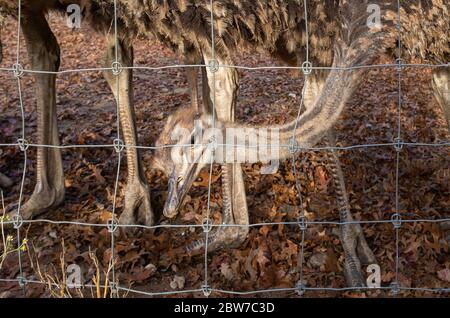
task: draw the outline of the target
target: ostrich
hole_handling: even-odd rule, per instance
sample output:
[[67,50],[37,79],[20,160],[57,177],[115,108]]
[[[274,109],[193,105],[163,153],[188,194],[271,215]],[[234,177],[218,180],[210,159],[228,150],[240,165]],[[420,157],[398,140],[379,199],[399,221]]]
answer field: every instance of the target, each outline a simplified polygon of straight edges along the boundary
[[[118,0],[118,21],[120,33],[120,59],[123,65],[128,66],[132,56],[127,48],[137,34],[147,35],[152,34],[183,56],[190,52],[201,53],[206,64],[212,64],[214,58],[221,64],[230,64],[232,53],[242,47],[267,51],[294,65],[304,60],[301,53],[306,43],[303,9],[304,0],[270,0],[258,2],[248,1],[215,0],[212,8],[209,0]],[[364,57],[352,56],[354,48],[365,49],[369,43],[364,43],[362,33],[367,39],[378,38],[362,29],[362,17],[367,18],[367,1],[362,1],[350,9],[348,1],[325,0],[309,3],[307,9],[311,18],[310,28],[311,40],[311,61],[316,65],[331,65],[333,61],[349,65],[372,60],[374,48],[370,46]],[[45,10],[56,9],[67,1],[56,1],[24,2],[24,23],[23,28],[30,50],[34,69],[57,69],[58,55],[57,44],[45,20]],[[234,103],[237,92],[237,72],[232,69],[221,68],[212,76],[212,68],[205,68],[209,84],[204,88],[211,97],[205,104],[211,105],[214,98],[219,120],[226,118],[232,120]],[[336,73],[330,73],[326,79],[316,80],[311,76],[306,84],[313,88],[307,89],[308,110],[301,118],[300,123],[314,123],[335,119],[323,103],[323,94]],[[131,199],[120,219],[126,222],[134,219],[134,211],[143,209],[148,212],[144,219],[152,221],[148,192],[141,182],[137,150],[134,156],[128,156],[128,161],[136,161],[131,172],[136,176],[138,191],[132,186],[126,197]],[[107,31],[114,16],[113,0],[79,1],[96,30]],[[422,32],[433,37],[423,39],[416,54],[429,54],[426,47],[434,47],[436,51],[430,52],[439,57],[448,55],[448,44],[442,35],[448,32],[444,25],[430,25]],[[409,1],[404,4],[412,21],[421,21],[422,9],[426,9],[428,21],[436,16],[444,21],[448,16],[447,1],[419,1],[421,5],[415,5]],[[120,106],[128,120],[123,126],[126,145],[135,145],[136,134],[133,122],[129,85],[131,70],[125,68],[119,77],[122,90],[121,95],[127,96],[125,106]],[[354,234],[356,226],[348,225],[343,239],[348,243],[346,256],[350,255],[348,265],[355,268],[356,251],[361,249],[356,245],[360,236]],[[48,161],[60,162],[60,153],[41,149],[41,171],[49,172],[50,178],[62,176],[62,171],[49,171]],[[384,16],[384,28],[391,27],[396,15],[396,6],[388,1],[380,1]],[[49,129],[42,126],[44,143],[58,144],[54,122]],[[392,50],[396,46],[392,31],[383,36],[384,47]],[[179,182],[170,182],[175,186],[173,194],[189,188],[189,177]],[[311,127],[308,133],[320,136],[331,127],[328,122],[320,127]],[[54,107],[54,96],[41,104],[41,109],[52,115]],[[54,77],[40,76],[37,81],[54,87]],[[113,56],[114,46],[109,45],[106,65],[110,66],[114,60]],[[213,15],[216,33],[214,46],[211,42],[211,11]],[[230,173],[231,185],[242,181],[236,174],[242,174],[237,168],[235,173]],[[336,37],[347,43],[351,53],[346,51]],[[114,79],[109,72],[107,79],[110,85],[115,83]],[[339,59],[339,54],[345,51],[350,57]],[[171,174],[171,180],[179,174],[174,170]],[[44,42],[43,35],[50,36],[51,40]],[[320,94],[313,87],[323,87]],[[349,88],[358,81],[349,81]],[[213,85],[217,85],[216,94],[213,94]],[[40,95],[44,95],[46,89],[42,87]],[[10,1],[3,0],[7,9]],[[360,283],[360,277],[351,280]],[[58,185],[61,178],[52,182]],[[46,32],[36,32],[40,27]],[[311,141],[318,142],[310,134]],[[48,184],[47,178],[40,178]]]
[[[124,67],[132,66],[133,59],[132,40],[137,34],[152,35],[184,57],[187,64],[195,64],[202,58],[197,55],[201,52],[211,52],[209,29],[201,26],[207,25],[210,14],[209,1],[151,1],[117,0],[119,32],[118,58]],[[28,48],[32,69],[37,70],[55,72],[59,67],[59,46],[45,18],[45,14],[50,11],[64,12],[69,4],[77,4],[81,6],[86,20],[98,31],[107,33],[114,17],[114,0],[86,0],[50,0],[40,1],[22,0],[22,28]],[[137,137],[134,121],[134,111],[132,106],[131,83],[132,69],[122,69],[119,79],[121,90],[118,95],[123,95],[119,105],[124,139],[127,146],[128,176],[124,211],[119,221],[124,224],[135,223],[135,212],[138,211],[138,220],[150,225],[153,221],[149,196],[139,157],[139,152],[135,148]],[[22,208],[21,212],[22,218],[29,219],[63,202],[64,198],[63,175],[60,150],[53,148],[38,147],[37,164],[37,183],[32,196]],[[56,74],[34,74],[36,81],[36,91],[38,98],[38,144],[59,145],[56,119],[55,84]],[[233,70],[217,76],[226,86],[222,87],[218,94],[223,102],[216,102],[218,117],[224,120],[232,120],[234,104],[229,101],[234,100],[237,90],[237,76]],[[0,0],[0,17],[9,16],[16,17],[18,10],[16,1]],[[192,91],[191,98],[193,107],[199,108],[198,103],[196,68],[188,68],[188,77]],[[115,60],[115,39],[111,36],[107,36],[107,50],[104,66],[109,68]],[[226,41],[217,45],[221,52],[220,56],[227,56],[230,49],[235,48],[242,43],[232,43],[233,39],[228,35]],[[280,46],[279,54],[289,56],[282,44],[287,39],[265,41],[263,48],[270,51],[273,46]],[[103,73],[116,96],[115,79],[109,70]],[[255,48],[262,43],[260,35],[253,40],[239,41],[248,42]],[[242,38],[245,32],[247,21],[241,19]],[[280,6],[280,1],[269,1],[266,6]],[[288,8],[283,3],[283,10],[274,15],[285,15]],[[10,184],[9,180],[2,174],[2,186]],[[297,9],[297,1],[292,1],[289,5],[291,10]],[[228,1],[218,2],[218,14],[221,6],[228,5]],[[242,1],[246,8],[251,8],[253,3]],[[280,24],[277,28],[285,27]]]
[[[126,147],[128,175],[124,210],[119,220],[120,224],[140,224],[153,225],[154,221],[148,188],[140,157],[139,150],[132,146],[137,146],[137,134],[133,104],[132,69],[125,68],[133,66],[133,55],[132,40],[138,31],[126,27],[119,18],[119,28],[117,52],[119,61],[123,67],[119,76],[120,92],[117,91],[116,79],[110,70],[102,72],[119,104],[122,133]],[[104,68],[111,68],[116,57],[116,38],[109,33],[114,17],[114,2],[101,0],[94,1],[80,0],[50,0],[40,1],[22,0],[21,28],[25,38],[32,70],[55,72],[59,70],[60,52],[58,43],[45,17],[48,12],[65,13],[68,5],[75,4],[80,6],[85,19],[96,31],[105,33],[107,47],[103,64]],[[59,205],[64,201],[64,183],[60,148],[37,147],[37,181],[33,194],[20,210],[23,219],[31,219],[50,209]],[[38,121],[38,144],[59,145],[58,131],[56,117],[56,96],[55,85],[56,75],[47,73],[41,74],[35,73]],[[1,27],[6,17],[18,18],[18,1],[0,0],[0,63],[2,58]],[[195,68],[188,68],[187,72],[190,83],[192,107],[198,108],[197,77],[190,73],[199,71]],[[183,43],[183,49],[179,49],[186,64],[196,64],[201,59],[188,43]],[[152,34],[173,50],[174,43],[167,34],[160,34],[156,29]],[[0,187],[6,188],[12,185],[12,181],[0,172]],[[183,42],[178,37],[177,42]]]
[[[181,146],[192,143],[202,158],[211,154],[207,147],[209,143],[207,137],[199,141],[192,139],[198,127],[194,126],[195,113],[189,110],[180,110],[169,119],[157,143],[158,146],[178,144],[176,157],[182,159],[175,163],[172,150],[159,148],[154,155],[154,166],[163,170],[169,175],[169,193],[165,209],[166,216],[174,216],[191,184],[207,160],[188,161],[190,149]],[[448,59],[450,51],[448,42],[450,37],[440,35],[449,33],[448,22],[449,10],[448,2],[438,0],[433,2],[417,1],[402,2],[402,29],[404,50],[408,53],[408,60],[414,57],[437,64],[444,64]],[[312,36],[311,54],[315,63],[322,66],[330,66],[333,58],[333,48],[338,44],[333,38],[346,26],[335,12],[346,5],[346,1],[336,2],[325,2],[324,6],[312,4],[309,13],[312,22],[310,27]],[[341,234],[346,258],[345,273],[349,286],[361,286],[363,282],[360,261],[367,263],[374,263],[375,259],[363,236],[361,228],[358,224],[346,224],[341,227]],[[295,31],[303,29],[297,23],[304,23],[301,18],[291,24],[287,16],[289,28],[281,28],[287,33],[270,32],[270,37],[252,34],[251,40],[239,38],[247,46],[263,47],[290,64],[303,60],[295,51],[304,44],[305,37],[300,34],[297,38]],[[224,210],[223,223],[244,225],[249,224],[245,196],[241,196],[243,189],[241,171],[228,162],[222,165],[223,172]],[[334,141],[330,123],[318,115],[317,105],[325,98],[327,79],[323,72],[315,72],[306,80],[305,105],[308,111],[296,124],[301,127],[300,122],[307,124],[311,131],[305,130],[306,135],[313,130],[320,130],[319,135],[325,137],[332,146]],[[259,6],[246,7],[243,3],[234,13],[228,6],[229,11],[223,10],[229,24],[217,22],[219,26],[227,25],[217,33],[226,35],[217,40],[218,44],[231,43],[226,37],[228,34],[239,35],[240,9],[253,24],[252,31],[259,32],[265,28],[255,22],[266,17]],[[379,51],[371,56],[367,52],[366,61],[370,61],[380,53],[385,51],[395,56],[397,30],[391,26],[396,18],[397,5],[380,2],[387,29],[383,33],[383,45]],[[342,222],[352,222],[341,166],[336,153],[331,151],[329,155],[330,169],[333,175],[339,198],[338,206]],[[208,249],[213,250],[220,247],[237,245],[245,239],[248,229],[244,227],[221,227],[211,234]],[[450,120],[450,100],[447,92],[450,84],[450,72],[448,68],[443,67],[433,70],[433,88],[437,100],[442,107],[447,120]],[[233,105],[237,89],[237,73],[231,68],[223,67],[218,86],[227,88],[230,93],[226,96],[228,90],[220,90],[219,109],[234,109],[226,105]],[[361,16],[366,18],[367,3],[362,2],[353,8],[355,12],[360,10]],[[230,57],[225,53],[219,57],[221,63],[229,65]],[[195,251],[206,246],[202,240],[191,246]],[[360,80],[356,78],[345,92],[349,94]],[[290,136],[287,127],[294,129],[294,124],[282,126],[281,131]],[[321,33],[323,25],[331,26],[332,33]],[[179,131],[190,132],[178,140],[172,140],[171,136],[181,137]],[[238,144],[246,144],[246,137],[238,136]],[[359,49],[366,47],[376,52],[374,47],[365,42]],[[265,42],[269,37],[275,44],[271,47]],[[213,74],[207,74],[210,86],[215,85],[211,80]],[[204,56],[205,62],[212,59],[207,52]],[[208,127],[208,118],[203,116],[204,126]],[[301,7],[302,0],[294,3]],[[336,65],[336,53],[340,51],[335,49],[334,56]],[[277,25],[269,19],[271,27]],[[224,127],[231,127],[224,123],[218,123]],[[261,43],[255,44],[256,39],[261,39]],[[309,118],[311,122],[306,122],[304,118]],[[406,32],[414,29],[418,32]],[[298,13],[304,10],[293,10]],[[367,42],[372,37],[367,36]],[[360,19],[359,23],[366,23]]]
[[[110,67],[114,61],[114,52],[118,49],[119,59],[123,66],[132,66],[133,55],[130,43],[132,38],[138,34],[152,34],[185,57],[194,61],[198,60],[197,52],[201,52],[207,64],[212,60],[212,45],[208,26],[211,10],[209,1],[144,1],[118,0],[119,47],[115,49],[115,41],[110,36],[107,40],[108,46],[105,62],[105,67]],[[301,26],[303,15],[302,1],[294,0],[290,1],[270,0],[256,5],[252,1],[215,1],[213,12],[220,36],[214,46],[216,50],[218,60],[223,64],[230,60],[231,52],[241,46],[268,51],[294,65],[298,56],[296,52],[299,45],[304,45],[304,31]],[[22,26],[33,70],[56,72],[59,67],[59,51],[58,44],[45,18],[45,13],[49,11],[64,11],[69,2],[65,0],[30,1],[22,0]],[[61,203],[64,199],[63,176],[60,149],[38,148],[37,184],[31,199],[22,207],[21,215],[27,219]],[[120,218],[120,223],[129,224],[135,222],[135,210],[139,211],[138,220],[150,225],[153,219],[147,188],[144,179],[137,149],[128,147],[128,183],[125,200],[125,209]],[[58,144],[55,105],[55,74],[36,74],[38,102],[38,132],[40,144]],[[219,119],[232,121],[234,116],[234,103],[237,93],[237,73],[232,69],[226,72],[221,69],[214,77],[221,86],[217,93],[216,106]],[[119,104],[126,146],[136,145],[136,134],[131,92],[131,69],[124,69],[119,77],[121,99]],[[114,17],[113,0],[79,1],[69,1],[78,4],[84,9],[85,17],[97,30],[107,32]],[[329,34],[333,28],[333,21],[329,18],[336,6],[333,1],[326,1],[324,5],[314,3],[310,10],[325,10],[327,13],[317,31],[322,34]],[[230,165],[228,185],[238,185],[241,200],[245,200],[241,169],[236,165]],[[1,0],[0,5],[4,14],[15,16],[18,10],[16,2]],[[330,62],[332,58],[331,52],[324,50],[315,58],[322,63]],[[193,69],[189,76],[194,96],[192,100],[194,105],[198,103]],[[209,85],[204,85],[205,96],[212,95],[212,77],[206,69]],[[110,72],[105,72],[105,77],[115,93],[115,79]],[[227,18],[231,16],[239,17],[234,24],[228,25]],[[248,14],[252,14],[258,19],[247,19]],[[206,101],[210,108],[213,97]],[[330,40],[331,35],[326,38],[324,43]],[[317,44],[323,46],[322,40]],[[274,22],[268,25],[265,21]]]

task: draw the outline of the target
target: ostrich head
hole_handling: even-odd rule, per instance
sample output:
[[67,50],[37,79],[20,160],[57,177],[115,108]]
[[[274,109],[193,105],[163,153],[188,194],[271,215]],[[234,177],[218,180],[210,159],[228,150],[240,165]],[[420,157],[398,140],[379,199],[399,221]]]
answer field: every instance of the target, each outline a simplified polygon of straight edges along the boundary
[[217,129],[204,129],[212,126],[211,117],[206,115],[199,114],[194,110],[190,108],[182,108],[169,117],[163,130],[156,143],[156,148],[153,154],[152,163],[153,167],[162,171],[168,176],[168,195],[164,210],[164,216],[171,218],[176,216],[188,191],[202,169],[211,162],[213,151],[212,141],[215,137],[214,131],[219,132],[222,125],[219,121],[215,121]]

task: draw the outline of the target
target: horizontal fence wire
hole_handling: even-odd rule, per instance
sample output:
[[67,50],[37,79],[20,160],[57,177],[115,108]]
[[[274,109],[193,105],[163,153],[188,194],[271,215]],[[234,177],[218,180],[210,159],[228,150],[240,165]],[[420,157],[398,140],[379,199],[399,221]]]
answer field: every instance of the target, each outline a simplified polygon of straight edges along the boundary
[[[311,66],[310,70],[323,70],[330,71],[335,70],[348,71],[362,69],[405,68],[434,68],[449,67],[449,63],[445,64],[408,63],[399,64],[391,63],[384,64],[359,65],[348,67],[341,67],[331,66],[327,67],[323,66]],[[73,73],[88,72],[95,72],[112,71],[118,69],[111,67],[94,67],[90,68],[73,69],[54,71],[48,71],[24,69],[21,71],[25,74],[46,74],[61,75]],[[145,66],[141,65],[131,66],[120,66],[120,69],[125,70],[142,70],[155,71],[168,69],[191,68],[196,68],[200,67],[209,68],[211,65],[199,64],[173,64],[175,65],[157,66]],[[258,70],[296,70],[301,71],[304,69],[300,66],[276,66],[278,65],[270,66],[256,66],[252,67],[248,66],[220,64],[220,68],[229,68],[241,70],[255,71]],[[14,68],[0,68],[0,71],[13,73],[15,72]]]
[[[450,222],[450,218],[426,219],[412,213],[399,213],[399,186],[400,152],[403,147],[450,147],[450,141],[440,141],[435,143],[407,142],[401,140],[401,117],[402,103],[401,72],[406,68],[431,68],[450,67],[450,63],[444,64],[406,64],[401,62],[401,42],[400,25],[398,29],[398,40],[400,51],[397,62],[392,64],[355,65],[350,67],[327,67],[309,66],[310,70],[336,70],[349,71],[361,69],[396,69],[398,73],[397,139],[392,142],[354,145],[348,146],[300,147],[293,150],[293,166],[300,202],[302,202],[298,176],[295,169],[296,155],[309,151],[346,151],[362,149],[392,147],[397,150],[396,171],[396,210],[391,212],[392,217],[388,219],[372,220],[337,221],[299,219],[299,221],[256,223],[246,225],[232,224],[209,224],[207,232],[204,224],[163,224],[151,226],[137,224],[125,225],[116,223],[98,224],[76,221],[57,221],[46,219],[23,220],[20,216],[20,209],[22,201],[27,162],[27,151],[30,147],[55,149],[106,148],[115,149],[118,154],[118,163],[114,190],[112,214],[114,221],[116,213],[116,204],[122,155],[123,149],[157,150],[193,146],[177,144],[160,146],[120,145],[119,152],[117,141],[121,141],[120,116],[119,106],[120,90],[118,76],[122,70],[133,70],[150,71],[181,68],[212,67],[206,64],[188,65],[177,64],[153,67],[140,65],[128,66],[120,65],[118,54],[117,0],[114,0],[114,33],[116,42],[114,64],[110,67],[98,67],[50,71],[41,71],[23,68],[20,63],[20,36],[21,0],[18,0],[18,21],[16,63],[12,68],[0,67],[0,72],[9,73],[17,80],[22,126],[21,138],[15,143],[0,143],[0,147],[17,147],[24,153],[24,165],[17,209],[17,218],[13,220],[1,220],[2,225],[13,225],[17,230],[17,241],[20,248],[20,229],[23,225],[32,224],[76,225],[97,228],[107,228],[111,233],[111,286],[88,284],[82,284],[79,288],[111,288],[111,297],[119,297],[119,292],[138,294],[153,297],[200,293],[208,297],[211,293],[240,296],[246,296],[267,293],[296,293],[301,296],[308,291],[322,292],[385,291],[397,294],[402,291],[414,292],[449,293],[450,288],[403,287],[399,283],[399,230],[402,224]],[[208,241],[209,231],[214,228],[252,228],[266,226],[299,226],[302,235],[301,248],[303,253],[305,228],[309,225],[343,226],[352,224],[367,225],[390,224],[394,227],[396,234],[396,280],[391,286],[369,287],[348,287],[338,288],[306,286],[303,282],[303,256],[302,254],[300,268],[300,284],[293,288],[279,288],[245,291],[224,290],[209,285],[208,268]],[[61,75],[85,72],[104,72],[111,71],[116,74],[117,92],[117,136],[112,144],[55,145],[28,143],[25,134],[26,121],[22,96],[21,77],[26,74],[44,74]],[[181,229],[198,228],[204,230],[206,240],[204,278],[201,288],[195,289],[175,291],[147,292],[121,286],[116,282],[115,264],[115,239],[114,232],[120,228],[131,228],[151,230],[160,229]],[[15,282],[21,286],[25,295],[25,287],[32,284],[52,286],[57,289],[62,287],[57,284],[30,279],[24,277],[21,251],[18,247],[18,261],[20,273],[17,278],[0,278],[0,282],[10,283]],[[284,66],[258,66],[226,65],[218,64],[218,68],[229,68],[252,71],[259,70],[295,70],[304,71],[304,67]],[[307,0],[304,0],[306,28],[306,62],[309,62],[309,40],[307,6]],[[215,56],[215,47],[214,15],[211,9],[211,32],[213,61]],[[247,148],[264,146],[216,143],[217,146],[229,148]],[[212,163],[211,161],[208,189],[208,220],[210,211]],[[286,145],[268,145],[271,149],[292,148],[292,144]],[[400,23],[400,1],[398,1],[398,23]],[[213,127],[216,123],[215,112],[213,114]],[[208,144],[194,144],[194,146],[208,146]],[[406,216],[417,216],[417,218],[403,218]],[[304,90],[303,88],[302,101],[299,106],[303,104]],[[213,94],[215,97],[215,85],[213,85]],[[303,207],[301,203],[302,215],[304,216]],[[214,0],[210,0],[212,9]],[[215,72],[213,78],[215,84]]]
[[[402,142],[381,143],[365,144],[360,144],[348,146],[334,146],[312,147],[299,147],[296,152],[313,152],[343,150],[354,150],[372,148],[378,148],[403,146],[412,147],[450,147],[450,141],[443,141],[438,143],[406,142],[400,141]],[[45,148],[65,150],[70,149],[97,148],[107,148],[116,149],[118,145],[112,144],[91,144],[57,145],[39,144],[31,143],[26,145],[26,147]],[[179,144],[156,146],[145,146],[121,145],[124,149],[157,150],[161,150],[175,148],[207,147],[212,144],[200,143],[195,144]],[[224,147],[228,149],[246,149],[269,148],[275,150],[292,148],[292,144],[265,145],[237,144],[215,143],[216,146],[220,147]],[[21,142],[11,143],[0,144],[0,147],[17,147],[21,148],[25,145]]]

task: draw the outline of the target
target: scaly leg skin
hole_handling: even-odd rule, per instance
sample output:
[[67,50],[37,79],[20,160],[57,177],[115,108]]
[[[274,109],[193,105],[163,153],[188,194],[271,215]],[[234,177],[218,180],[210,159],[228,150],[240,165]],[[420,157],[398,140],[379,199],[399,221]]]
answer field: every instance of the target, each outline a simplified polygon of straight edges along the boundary
[[[59,205],[64,202],[64,179],[60,149],[37,147],[37,182],[33,193],[29,200],[22,207],[20,213],[23,219],[30,219],[43,213],[50,209]],[[31,64],[33,70],[48,71],[58,71],[60,62],[60,52],[58,43],[42,13],[30,12],[22,12],[26,18],[22,19],[22,28],[26,43]],[[37,124],[38,144],[59,146],[59,139],[57,126],[55,74],[34,74],[36,89],[37,111]]]
[[[139,151],[133,146],[137,146],[137,132],[135,124],[135,115],[133,103],[132,69],[122,69],[120,74],[116,76],[109,70],[104,72],[104,76],[108,83],[119,105],[120,118],[122,130],[121,136],[124,140],[125,145],[130,147],[126,147],[126,153],[128,173],[124,209],[119,219],[119,223],[123,225],[142,224],[149,226],[154,225],[154,217],[151,205],[150,194],[143,168]],[[118,58],[123,67],[128,67],[133,65],[133,50],[130,43],[119,39]],[[112,36],[107,39],[107,52],[104,65],[110,68],[115,60],[115,38]],[[119,89],[117,85],[117,79],[119,82]]]
[[[198,83],[198,75],[201,68],[196,66],[186,67],[186,74],[190,88],[191,106],[194,109],[199,113],[201,112],[200,104],[199,100]],[[197,50],[193,49],[191,50],[187,50],[184,62],[186,66],[187,65],[197,65],[203,63],[202,58],[198,53],[197,55]]]
[[[366,241],[360,224],[355,223],[341,225],[341,239],[344,251],[345,257],[344,273],[348,285],[352,287],[362,287],[366,286],[361,266],[361,263],[368,264],[376,264],[376,259],[372,251]],[[338,207],[341,222],[354,222],[353,218],[350,212],[350,207],[347,194],[345,187],[344,177],[337,153],[332,149],[328,154],[328,158],[329,168],[332,174],[334,185],[336,190]],[[329,131],[327,135],[328,143],[330,147],[334,147],[335,143],[334,139],[333,132]]]
[[[244,242],[247,237],[249,229],[249,222],[247,204],[245,195],[245,191],[241,167],[233,164],[222,164],[222,180],[223,202],[223,212],[222,225],[242,225],[240,226],[224,226],[213,228],[208,236],[208,252],[215,251],[226,248],[238,248]],[[193,255],[204,252],[206,246],[204,237],[187,247],[187,251]]]

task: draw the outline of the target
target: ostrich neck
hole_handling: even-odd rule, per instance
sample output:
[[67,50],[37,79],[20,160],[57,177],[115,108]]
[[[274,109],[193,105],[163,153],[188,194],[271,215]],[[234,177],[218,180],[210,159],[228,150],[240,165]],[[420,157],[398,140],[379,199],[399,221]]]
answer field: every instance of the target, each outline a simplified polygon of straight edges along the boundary
[[[309,148],[315,146],[337,120],[349,96],[355,88],[358,82],[353,79],[361,72],[355,71],[332,70],[324,87],[322,93],[315,106],[309,109],[301,116],[288,124],[280,126],[264,126],[256,127],[244,126],[237,124],[226,124],[223,133],[226,137],[234,128],[240,132],[233,132],[234,142],[230,147],[229,139],[225,142],[222,150],[226,154],[227,162],[232,162],[228,158],[242,157],[245,151],[245,162],[252,163],[260,161],[264,162],[272,160],[284,159],[292,156],[291,150],[288,146],[292,144],[297,145],[297,150],[300,148]],[[237,160],[241,162],[244,160]]]

